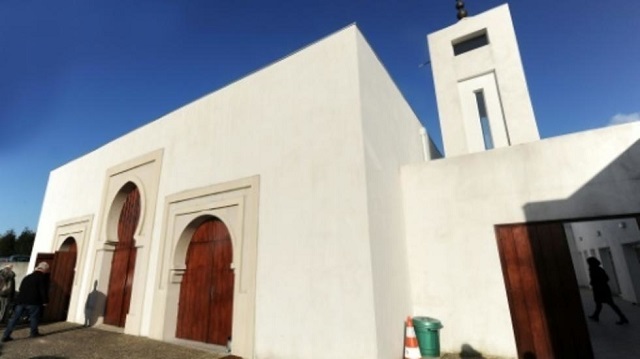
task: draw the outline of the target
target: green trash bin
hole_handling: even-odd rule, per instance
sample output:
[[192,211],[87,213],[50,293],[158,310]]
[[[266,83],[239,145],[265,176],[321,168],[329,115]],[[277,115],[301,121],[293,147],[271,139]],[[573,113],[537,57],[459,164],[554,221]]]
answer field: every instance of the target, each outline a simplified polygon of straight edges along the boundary
[[413,317],[412,320],[418,342],[421,355],[428,357],[439,357],[440,353],[439,330],[444,327],[439,320],[428,317]]

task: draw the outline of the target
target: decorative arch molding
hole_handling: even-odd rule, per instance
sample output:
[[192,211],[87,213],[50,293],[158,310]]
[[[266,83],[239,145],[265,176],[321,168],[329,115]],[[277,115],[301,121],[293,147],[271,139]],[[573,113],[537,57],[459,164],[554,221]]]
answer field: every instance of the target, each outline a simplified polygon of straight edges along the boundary
[[[90,288],[97,280],[96,290],[107,294],[115,245],[118,241],[118,225],[120,214],[128,194],[135,188],[140,192],[140,214],[134,235],[136,255],[132,289],[129,310],[125,320],[124,333],[140,336],[141,331],[145,290],[150,257],[150,251],[162,164],[164,149],[159,149],[132,159],[107,169],[105,176],[98,227],[98,233],[96,237],[94,266],[91,276],[85,280],[86,288]],[[103,319],[99,318],[98,323]]]
[[[75,240],[79,257],[76,263],[76,273],[80,273],[80,270],[84,267],[85,257],[86,257],[85,253],[88,247],[93,221],[93,214],[62,221],[56,223],[56,229],[54,233],[53,247],[51,248],[51,252],[59,251],[67,238],[71,237]],[[76,276],[73,283],[78,283],[80,276]]]
[[[207,205],[202,208],[198,207],[189,209],[187,213],[180,214],[180,218],[177,222],[178,226],[175,230],[175,233],[179,233],[173,249],[171,258],[169,263],[169,279],[161,281],[160,289],[163,289],[163,284],[172,283],[180,283],[182,275],[186,268],[185,261],[188,248],[192,237],[197,228],[205,221],[212,218],[217,218],[226,225],[231,237],[233,248],[241,248],[242,244],[242,240],[236,233],[240,232],[238,226],[230,226],[230,224],[236,224],[238,212],[244,210],[244,199],[235,199],[230,201],[223,201],[212,203],[213,206]],[[234,250],[233,265],[240,263],[241,259],[240,252]],[[184,220],[190,220],[190,222],[185,224]]]
[[[103,244],[117,241],[117,224],[119,217],[119,212],[123,205],[130,186],[135,185],[140,192],[141,215],[136,232],[136,240],[149,240],[157,202],[157,196],[162,164],[163,149],[160,149],[109,168],[106,173],[105,180],[105,187],[103,192],[101,226],[98,241]],[[145,242],[139,245],[149,244]]]
[[111,246],[118,242],[119,240],[117,232],[120,213],[126,200],[128,195],[132,190],[137,189],[140,194],[140,213],[141,213],[134,236],[134,239],[137,243],[138,238],[143,238],[142,234],[143,230],[143,225],[145,221],[145,204],[147,204],[144,186],[144,182],[137,176],[133,174],[108,203],[112,205],[109,207],[106,220],[107,224],[105,227],[105,241],[104,245]]
[[77,245],[74,236],[68,236],[59,248],[59,251],[64,252],[77,252]]
[[76,312],[69,312],[69,320],[74,321],[78,321],[82,319],[83,296],[80,295],[83,274],[85,270],[86,259],[91,236],[91,231],[93,224],[93,215],[88,215],[57,222],[51,249],[51,253],[61,250],[65,242],[69,238],[73,238],[75,242],[77,251],[77,257],[74,270],[75,274],[72,287],[69,308],[77,308]]
[[[216,217],[224,223],[231,237],[233,252],[232,268],[235,273],[233,312],[232,351],[234,355],[249,358],[253,357],[254,344],[256,269],[257,252],[259,176],[256,176],[186,191],[167,196],[162,229],[159,252],[160,259],[157,270],[156,289],[156,299],[153,303],[152,314],[151,337],[162,340],[176,342],[184,341],[175,337],[177,321],[180,286],[186,267],[185,260],[188,247],[195,230],[206,219]],[[215,346],[202,344],[215,350]]]

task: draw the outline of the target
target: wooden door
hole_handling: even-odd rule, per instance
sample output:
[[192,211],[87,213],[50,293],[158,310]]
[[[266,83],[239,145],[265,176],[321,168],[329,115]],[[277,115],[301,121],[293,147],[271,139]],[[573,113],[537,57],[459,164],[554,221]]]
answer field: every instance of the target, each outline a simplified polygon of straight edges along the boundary
[[49,265],[50,269],[53,265],[54,257],[54,253],[38,253],[36,256],[36,261],[35,263],[36,267],[39,263],[44,262],[45,262]]
[[201,224],[194,233],[188,248],[186,259],[186,270],[181,285],[176,337],[186,339],[221,345],[226,345],[232,331],[232,322],[234,279],[234,274],[231,268],[232,258],[232,245],[229,233],[224,223],[217,219],[210,219]]
[[64,250],[58,251],[54,254],[50,269],[49,304],[46,308],[43,316],[45,321],[65,321],[67,318],[71,294],[75,272],[75,267],[77,256],[77,247],[73,238],[68,238],[63,244]]
[[140,195],[138,189],[134,188],[127,196],[119,217],[118,228],[118,242],[116,243],[113,255],[105,310],[104,323],[120,327],[124,327],[127,315],[129,311],[136,258],[136,250],[134,236],[140,216]]
[[562,223],[545,223],[541,224],[504,225],[496,227],[497,239],[519,358],[556,359],[586,359],[593,358],[593,354],[568,245]]
[[[42,253],[37,253],[35,265],[37,266],[40,262],[45,262],[49,265],[50,271],[47,275],[49,279],[49,283],[50,285],[50,281],[51,271],[53,268],[55,260],[55,253],[44,253],[40,252]],[[45,311],[42,313],[43,317],[42,316],[43,321],[50,321],[49,317],[48,312],[45,307]],[[52,287],[49,285],[49,300],[51,301],[52,299],[50,291]],[[17,291],[20,288],[16,288]]]

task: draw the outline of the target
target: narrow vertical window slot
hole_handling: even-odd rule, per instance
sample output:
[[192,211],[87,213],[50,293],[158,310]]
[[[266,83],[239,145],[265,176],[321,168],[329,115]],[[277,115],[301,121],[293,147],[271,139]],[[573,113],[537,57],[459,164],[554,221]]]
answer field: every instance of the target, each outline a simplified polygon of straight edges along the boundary
[[483,90],[479,90],[474,93],[475,94],[478,111],[481,128],[484,142],[484,146],[486,150],[494,148],[493,139],[491,134],[491,130],[486,108],[486,104]]

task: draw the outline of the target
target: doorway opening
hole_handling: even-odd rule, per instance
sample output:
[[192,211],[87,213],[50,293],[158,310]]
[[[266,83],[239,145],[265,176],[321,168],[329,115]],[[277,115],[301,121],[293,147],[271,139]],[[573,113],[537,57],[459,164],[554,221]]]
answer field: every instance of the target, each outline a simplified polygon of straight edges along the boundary
[[232,267],[233,257],[232,241],[227,227],[218,217],[208,217],[195,229],[188,246],[185,262],[185,271],[180,287],[176,336],[178,338],[225,346],[231,340],[233,316],[234,274]]
[[48,322],[66,321],[67,320],[72,291],[73,284],[75,276],[75,269],[77,258],[77,245],[74,237],[70,236],[64,240],[59,249],[54,253],[38,253],[36,263],[46,262],[50,265],[49,284],[49,302],[43,313],[43,321]]
[[640,320],[640,308],[636,307],[640,286],[640,233],[637,216],[627,216],[579,220],[501,225],[495,227],[504,280],[508,298],[518,353],[520,358],[591,358],[604,359],[625,357],[625,353],[631,354],[640,352],[640,343],[634,339],[635,332],[627,325],[615,325],[619,318],[606,304],[597,322],[587,317],[594,313],[595,306],[586,259],[594,256],[598,258],[608,276],[613,295],[613,301],[632,322]]

